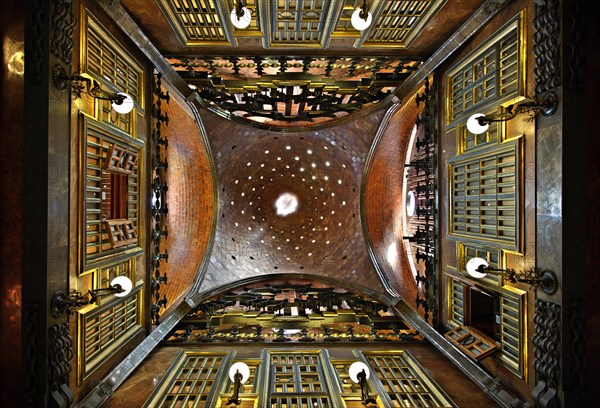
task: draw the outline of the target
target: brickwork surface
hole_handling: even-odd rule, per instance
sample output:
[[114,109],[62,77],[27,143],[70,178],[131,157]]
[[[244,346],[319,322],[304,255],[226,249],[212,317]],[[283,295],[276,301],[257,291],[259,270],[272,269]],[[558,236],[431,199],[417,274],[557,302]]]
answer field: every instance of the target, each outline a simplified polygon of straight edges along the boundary
[[414,308],[417,294],[417,288],[405,254],[402,241],[403,215],[403,181],[404,163],[409,140],[414,126],[418,111],[413,98],[393,115],[375,151],[366,183],[365,190],[365,213],[369,233],[376,256],[392,287],[405,300],[407,304]]
[[[215,246],[201,291],[257,275],[277,273],[299,273],[328,277],[383,291],[369,257],[361,226],[359,204],[361,177],[368,151],[383,115],[382,111],[350,123],[327,129],[297,133],[279,133],[256,129],[227,120],[203,110],[202,117],[206,127],[216,167],[218,184],[218,217]],[[275,201],[284,193],[294,194],[299,202],[296,211],[286,216],[276,215]]]
[[169,143],[166,156],[168,160],[167,179],[168,186],[167,203],[169,211],[167,219],[168,235],[164,247],[170,253],[167,265],[168,283],[166,287],[166,294],[170,304],[185,293],[193,283],[206,250],[209,238],[214,206],[211,173],[205,147],[197,123],[173,98],[167,109],[170,120],[167,129],[167,135]]

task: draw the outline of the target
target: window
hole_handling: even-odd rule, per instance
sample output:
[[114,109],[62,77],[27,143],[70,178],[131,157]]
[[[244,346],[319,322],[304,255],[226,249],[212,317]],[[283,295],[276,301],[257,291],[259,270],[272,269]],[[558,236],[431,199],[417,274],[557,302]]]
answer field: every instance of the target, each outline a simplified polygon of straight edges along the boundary
[[229,357],[227,352],[182,352],[156,387],[144,405],[144,407],[177,407],[200,408],[216,406],[215,391],[219,378],[218,373],[222,372],[221,376],[226,375],[221,365],[229,365]]
[[118,251],[138,248],[138,234],[140,199],[140,180],[138,160],[143,144],[114,128],[96,121],[87,115],[82,115],[83,127],[82,137],[83,165],[80,175],[84,199],[83,204],[82,233],[82,264],[84,273],[92,271],[93,266],[102,261],[104,257]]
[[520,208],[519,195],[521,172],[521,146],[518,139],[503,143],[477,156],[470,155],[457,157],[449,161],[449,171],[450,187],[449,192],[450,212],[449,235],[459,237],[471,238],[477,241],[488,241],[496,244],[500,247],[513,250],[519,250],[520,244]]
[[447,118],[448,126],[453,126],[460,122],[464,122],[469,115],[474,113],[475,109],[485,110],[492,106],[516,100],[524,96],[525,88],[524,81],[525,77],[524,60],[525,50],[522,40],[522,32],[521,22],[524,17],[520,14],[487,41],[449,70],[447,76],[447,102],[448,110]]
[[78,325],[79,331],[78,340],[83,363],[78,365],[78,378],[79,384],[105,361],[137,334],[142,332],[141,311],[141,286],[137,286],[126,298],[115,297],[105,304],[96,305],[92,304],[78,310]]
[[[144,72],[142,66],[131,57],[127,52],[97,20],[86,10],[82,26],[83,52],[82,71],[101,83],[108,90],[124,92],[130,95],[136,103],[136,108],[143,112],[144,108],[144,102],[143,98],[144,92]],[[99,101],[98,115],[99,120],[109,123],[130,134],[135,136],[135,127],[134,122],[135,110],[128,114],[117,114],[112,110],[110,101]]]
[[526,292],[509,286],[494,289],[475,287],[464,281],[449,276],[448,309],[448,324],[452,329],[445,336],[472,358],[479,360],[496,351],[496,357],[511,371],[523,379],[526,371],[525,353],[527,345],[525,331]]
[[470,326],[475,328],[491,339],[498,340],[499,334],[499,325],[500,321],[499,310],[499,300],[497,295],[484,292],[475,288],[471,287],[469,291],[470,312],[468,321],[466,323]]
[[273,407],[295,407],[310,408],[314,407],[325,408],[333,407],[329,392],[329,386],[323,371],[324,361],[321,351],[306,350],[296,352],[268,350],[268,357],[270,370],[269,377],[269,404]]
[[379,395],[384,398],[388,396],[391,404],[386,406],[403,407],[453,407],[453,403],[440,387],[428,376],[415,359],[406,351],[375,351],[362,353],[366,358],[372,370],[375,381],[380,381],[387,395]]

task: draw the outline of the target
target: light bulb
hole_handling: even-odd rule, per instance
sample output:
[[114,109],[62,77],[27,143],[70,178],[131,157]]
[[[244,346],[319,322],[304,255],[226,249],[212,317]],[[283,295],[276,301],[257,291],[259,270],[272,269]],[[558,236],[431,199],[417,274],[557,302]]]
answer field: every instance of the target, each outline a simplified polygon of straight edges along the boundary
[[112,280],[110,284],[110,286],[114,286],[118,285],[125,291],[118,293],[113,294],[118,297],[124,297],[128,295],[131,291],[133,287],[132,281],[127,277],[125,276],[118,276]]
[[467,129],[473,134],[481,134],[487,131],[489,127],[489,124],[481,125],[477,119],[477,118],[485,116],[485,115],[481,113],[477,113],[472,115],[471,115],[467,121]]
[[358,9],[356,9],[352,15],[351,19],[351,23],[353,27],[357,30],[361,31],[364,30],[369,27],[372,21],[372,14],[367,12],[367,16],[366,20],[361,17],[361,14],[363,11],[362,7]]
[[229,376],[232,382],[235,382],[235,374],[236,374],[238,370],[242,376],[241,383],[245,383],[248,379],[250,374],[250,371],[249,366],[242,362],[236,362],[230,367],[229,372]]
[[127,94],[119,91],[118,95],[122,95],[126,98],[121,102],[123,103],[117,104],[114,100],[112,103],[112,108],[117,112],[121,114],[126,114],[131,112],[134,106],[134,102],[132,98]]
[[364,370],[366,374],[366,379],[369,379],[370,373],[368,366],[365,363],[358,361],[353,363],[352,364],[349,368],[348,372],[350,377],[353,382],[358,383],[360,382],[358,378],[358,374]]
[[243,14],[240,18],[237,14],[237,10],[234,8],[231,13],[231,20],[233,25],[237,28],[243,29],[248,27],[250,25],[251,19],[251,15],[249,9],[245,7],[242,7],[242,10]]
[[485,277],[488,273],[478,271],[483,264],[484,269],[488,267],[488,263],[482,258],[476,257],[469,260],[466,265],[467,272],[473,277],[479,279]]

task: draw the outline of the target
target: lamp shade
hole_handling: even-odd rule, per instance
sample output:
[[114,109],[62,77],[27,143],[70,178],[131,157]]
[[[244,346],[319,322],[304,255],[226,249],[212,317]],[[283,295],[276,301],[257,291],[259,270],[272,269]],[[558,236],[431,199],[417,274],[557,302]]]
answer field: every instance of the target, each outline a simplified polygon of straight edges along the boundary
[[364,30],[369,27],[372,21],[372,15],[371,13],[367,13],[367,17],[368,18],[364,19],[360,15],[363,10],[364,9],[360,8],[354,11],[351,17],[351,23],[353,27],[357,30],[361,31]]
[[467,121],[467,128],[471,133],[476,134],[481,134],[487,131],[489,127],[489,124],[483,125],[481,125],[477,119],[478,117],[482,117],[486,115],[480,113],[476,113],[472,115],[471,115]]
[[112,108],[117,112],[121,114],[126,114],[131,112],[134,106],[134,102],[132,98],[128,94],[120,92],[119,91],[118,95],[121,95],[125,97],[125,98],[122,103],[118,104],[117,103],[113,101],[112,104]]
[[230,367],[229,372],[229,377],[231,381],[235,383],[235,377],[234,377],[237,371],[242,375],[241,384],[245,383],[248,379],[250,374],[250,370],[249,368],[245,363],[241,362],[236,362]]
[[467,272],[473,277],[478,279],[484,277],[488,274],[478,270],[483,264],[483,268],[488,267],[488,262],[481,258],[476,257],[469,260],[466,265]]
[[409,217],[412,217],[414,214],[416,206],[416,200],[415,195],[413,191],[409,191],[407,194],[406,199],[406,212]]
[[112,280],[110,284],[112,286],[120,286],[124,291],[119,293],[115,293],[115,296],[119,297],[123,297],[128,295],[131,291],[133,287],[132,281],[127,277],[125,276],[118,276]]
[[251,19],[251,15],[249,9],[245,7],[240,8],[242,9],[243,14],[242,16],[238,16],[236,7],[233,9],[231,13],[231,20],[233,25],[237,28],[243,29],[248,27],[250,25]]
[[349,375],[352,381],[359,384],[360,380],[358,378],[358,374],[364,370],[366,374],[366,379],[368,379],[370,375],[369,369],[367,365],[365,363],[358,361],[359,362],[354,362],[349,368]]

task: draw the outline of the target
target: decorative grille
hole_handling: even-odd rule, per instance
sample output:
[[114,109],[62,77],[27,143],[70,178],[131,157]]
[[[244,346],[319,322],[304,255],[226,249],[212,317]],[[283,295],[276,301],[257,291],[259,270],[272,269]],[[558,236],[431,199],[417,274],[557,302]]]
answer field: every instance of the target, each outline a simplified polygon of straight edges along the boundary
[[[501,251],[496,248],[491,248],[468,243],[457,242],[458,264],[458,270],[467,276],[466,267],[466,263],[472,258],[478,257],[485,259],[491,268],[501,268]],[[488,284],[490,286],[502,286],[502,279],[499,275],[488,274],[479,280],[480,283]]]
[[501,323],[500,334],[500,338],[501,348],[499,353],[499,357],[506,367],[519,376],[524,377],[525,371],[525,349],[526,347],[525,340],[528,336],[524,332],[526,328],[523,321],[525,312],[524,306],[525,298],[523,291],[518,293],[502,294],[500,298],[500,319]]
[[133,289],[131,294],[124,298],[115,298],[104,305],[90,305],[78,311],[79,315],[78,325],[80,332],[78,337],[80,357],[79,372],[78,378],[80,382],[105,360],[113,354],[136,334],[142,331],[141,306],[141,285]]
[[[84,48],[82,70],[96,80],[114,90],[127,93],[137,102],[136,107],[143,112],[144,107],[143,94],[143,68],[125,50],[93,16],[88,12],[85,19]],[[100,119],[114,125],[128,133],[135,134],[133,123],[134,113],[124,114],[114,114],[109,101],[99,101],[101,107],[99,111]]]
[[464,158],[459,155],[459,160],[450,161],[449,176],[451,185],[450,194],[450,235],[490,241],[511,249],[518,249],[520,242],[519,190],[520,186],[520,148],[519,139],[510,142],[504,143],[482,155],[475,157]]
[[325,34],[322,29],[322,23],[325,19],[327,15],[327,1],[321,0],[307,0],[303,1],[285,0],[271,2],[274,25],[273,24],[271,39],[274,46],[280,45],[293,46],[294,44],[306,46],[308,44],[320,45],[322,37]]
[[211,406],[211,389],[218,385],[219,377],[227,374],[222,368],[228,353],[224,352],[182,352],[173,364],[166,375],[145,403],[143,407],[173,407],[202,408]]
[[214,1],[210,0],[161,0],[158,2],[165,14],[169,19],[172,26],[180,38],[183,44],[188,45],[200,45],[208,43],[212,44],[221,43],[225,45],[230,45],[223,30],[222,19],[218,12]]
[[523,54],[521,36],[521,20],[519,15],[498,33],[461,61],[457,67],[450,69],[447,75],[448,97],[448,124],[453,125],[460,121],[466,121],[466,117],[474,112],[474,108],[478,107],[482,109],[524,96],[524,83]]
[[[525,353],[526,345],[524,340],[527,338],[524,320],[526,293],[517,289],[505,287],[501,290],[489,289],[490,293],[495,293],[500,303],[499,337],[498,341],[499,349],[495,355],[504,366],[522,378],[525,376],[526,367],[525,360]],[[464,330],[471,330],[464,327],[466,319],[465,318],[471,311],[466,309],[464,284],[458,280],[449,277],[449,290],[448,325],[454,329],[460,327]]]
[[323,360],[320,351],[287,352],[283,351],[269,351],[270,376],[269,387],[269,402],[272,407],[283,408],[299,407],[308,408],[316,407],[323,408],[332,407],[327,384],[323,369]]
[[459,281],[449,277],[449,307],[448,311],[449,313],[448,320],[453,326],[465,324],[465,306],[464,285]]
[[362,46],[382,46],[391,45],[407,47],[418,36],[429,20],[444,2],[437,0],[412,0],[408,1],[383,1],[383,6],[377,19],[375,27]]
[[[106,221],[102,211],[102,203],[108,196],[105,185],[102,181],[102,175],[104,171],[104,162],[108,156],[110,146],[116,144],[123,150],[132,151],[139,155],[143,145],[125,135],[121,135],[111,128],[98,122],[87,116],[82,116],[84,125],[82,149],[84,153],[83,173],[84,209],[83,234],[84,238],[83,247],[84,266],[105,255],[136,246],[138,242],[137,238],[115,248],[105,227]],[[139,168],[137,164],[131,168],[131,172],[127,177],[127,219],[131,235],[131,229],[138,231],[138,226],[140,190],[139,179]]]
[[[498,121],[491,124],[486,132],[476,135],[468,131],[466,125],[462,124],[458,125],[457,129],[458,129],[457,135],[458,139],[458,150],[457,154],[461,154],[467,152],[477,149],[483,148],[497,143],[501,141],[502,131],[502,126]],[[491,114],[494,112],[486,112]]]
[[394,406],[403,407],[451,407],[455,406],[438,385],[430,379],[411,355],[405,351],[392,351],[388,352],[363,352],[371,367],[374,371],[373,375],[382,383],[384,389],[389,396]]

